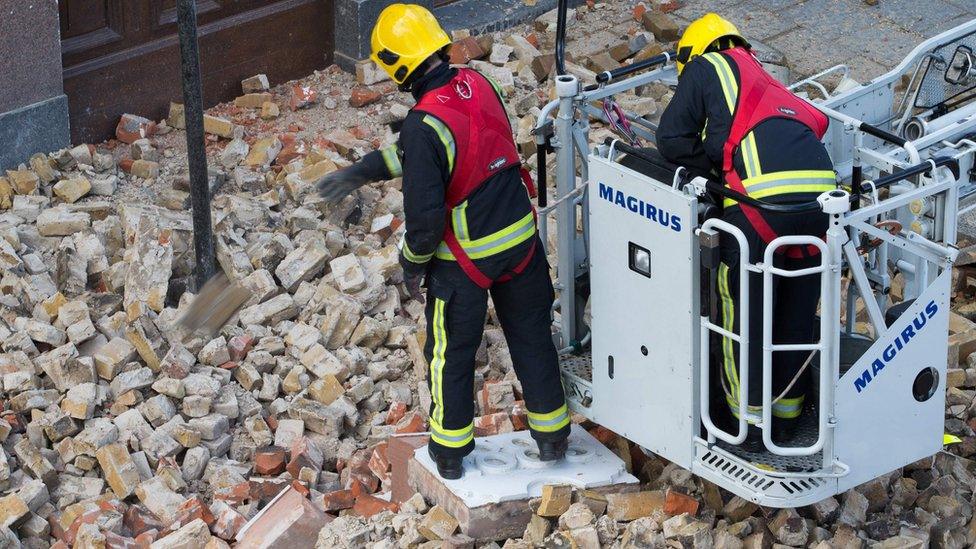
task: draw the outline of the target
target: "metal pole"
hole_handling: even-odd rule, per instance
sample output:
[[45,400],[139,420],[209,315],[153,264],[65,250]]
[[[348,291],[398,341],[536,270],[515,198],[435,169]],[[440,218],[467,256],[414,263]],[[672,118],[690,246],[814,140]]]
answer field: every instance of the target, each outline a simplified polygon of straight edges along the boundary
[[191,204],[193,215],[194,245],[196,261],[196,286],[199,291],[215,272],[215,258],[211,214],[210,199],[203,119],[202,92],[197,31],[197,13],[195,0],[177,0],[177,18],[181,56],[182,80],[190,186]]

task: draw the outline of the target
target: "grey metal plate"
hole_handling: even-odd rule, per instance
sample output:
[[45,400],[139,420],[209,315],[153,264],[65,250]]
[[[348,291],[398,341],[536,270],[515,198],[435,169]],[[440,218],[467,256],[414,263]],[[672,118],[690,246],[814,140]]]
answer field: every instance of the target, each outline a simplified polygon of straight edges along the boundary
[[[723,449],[751,463],[780,471],[793,472],[816,471],[821,469],[823,461],[822,452],[807,456],[780,456],[765,450],[761,452],[749,452],[740,447],[721,442],[717,444]],[[780,445],[786,447],[798,447],[809,446],[815,443],[818,437],[818,417],[816,407],[810,405],[801,417],[799,425],[795,434],[789,442]]]
[[951,60],[958,46],[967,46],[976,52],[976,32],[959,38],[932,50],[932,54],[936,57],[930,59],[925,71],[925,75],[921,81],[918,95],[914,107],[925,109],[931,108],[974,89],[974,85],[955,85],[948,82],[944,78],[947,65]]

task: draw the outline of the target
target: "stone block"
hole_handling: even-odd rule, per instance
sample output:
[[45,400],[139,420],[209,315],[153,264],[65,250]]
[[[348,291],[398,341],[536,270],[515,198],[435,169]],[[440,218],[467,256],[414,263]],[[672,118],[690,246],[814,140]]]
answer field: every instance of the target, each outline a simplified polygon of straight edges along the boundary
[[42,211],[36,218],[37,227],[38,233],[42,236],[68,236],[86,229],[90,227],[91,221],[89,214],[82,212],[72,212],[62,208],[51,208]]
[[53,186],[53,193],[65,202],[72,204],[90,192],[92,188],[91,182],[84,175],[61,180]]
[[118,498],[123,499],[134,493],[141,479],[137,469],[125,445],[117,443],[113,443],[96,450],[96,457],[102,470],[106,480]]
[[135,355],[135,349],[127,340],[117,337],[111,340],[100,348],[93,356],[95,365],[96,372],[100,378],[110,381],[118,374],[122,367],[133,359]]
[[259,74],[245,79],[241,82],[242,90],[245,94],[256,93],[260,93],[270,89],[270,85],[268,77],[264,74]]
[[309,239],[286,256],[277,267],[275,273],[282,285],[290,292],[294,292],[301,282],[311,280],[320,275],[331,255],[329,251],[320,239]]
[[204,117],[204,128],[205,132],[211,134],[228,139],[234,138],[235,125],[229,120],[205,114]]

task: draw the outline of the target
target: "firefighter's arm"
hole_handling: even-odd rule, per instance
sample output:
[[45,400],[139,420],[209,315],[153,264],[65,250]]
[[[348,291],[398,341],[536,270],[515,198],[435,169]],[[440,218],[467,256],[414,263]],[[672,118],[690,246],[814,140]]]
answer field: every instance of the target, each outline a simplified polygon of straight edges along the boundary
[[712,169],[712,164],[706,154],[703,140],[706,130],[706,120],[712,121],[707,117],[709,109],[703,87],[707,83],[705,69],[701,62],[692,61],[685,68],[674,96],[662,115],[656,135],[657,148],[664,158],[673,163],[708,174]]
[[392,145],[380,150],[368,153],[358,161],[349,167],[329,173],[318,180],[315,185],[321,196],[330,202],[339,202],[351,192],[368,183],[393,179],[400,176],[402,172],[400,165],[400,153],[397,145]]
[[400,261],[408,278],[418,276],[425,271],[443,237],[446,220],[445,193],[450,174],[447,145],[433,127],[423,121],[427,115],[416,113],[408,117],[401,132],[400,143],[403,152],[402,156],[404,211],[406,232],[401,246]]

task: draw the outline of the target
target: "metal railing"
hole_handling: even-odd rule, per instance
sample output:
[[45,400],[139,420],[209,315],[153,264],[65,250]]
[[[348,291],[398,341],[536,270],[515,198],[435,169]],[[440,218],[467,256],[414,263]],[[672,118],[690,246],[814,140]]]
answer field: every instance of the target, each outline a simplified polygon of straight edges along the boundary
[[[723,232],[735,238],[739,248],[739,298],[737,307],[739,322],[739,332],[731,331],[712,322],[708,315],[701,316],[700,359],[700,394],[701,420],[707,430],[710,444],[718,439],[733,445],[742,444],[746,439],[750,421],[761,429],[764,446],[774,454],[784,456],[810,456],[822,450],[827,440],[830,426],[828,412],[832,408],[833,390],[836,374],[828,359],[821,358],[818,439],[812,445],[803,447],[780,447],[772,441],[772,409],[775,402],[772,392],[772,358],[774,352],[808,351],[820,353],[821,357],[833,357],[834,333],[840,330],[835,324],[837,315],[833,308],[831,276],[833,272],[828,244],[821,239],[811,236],[783,236],[776,239],[766,247],[762,264],[753,264],[748,261],[750,250],[744,233],[737,227],[719,219],[708,219],[699,231],[711,234]],[[815,343],[773,344],[773,276],[792,278],[820,274],[822,302],[819,335]],[[739,381],[738,394],[732,395],[738,402],[738,434],[732,434],[718,427],[711,418],[710,404],[711,400],[711,333],[738,343],[737,364]],[[749,413],[750,287],[749,272],[762,274],[763,307],[762,354],[762,406],[761,416]],[[814,246],[820,251],[821,262],[818,266],[797,270],[782,269],[774,266],[774,257],[778,250],[787,246]]]

